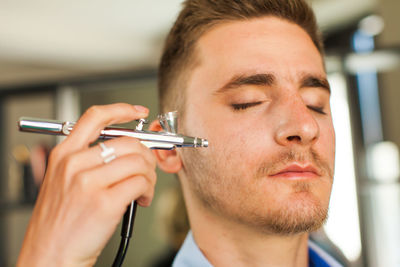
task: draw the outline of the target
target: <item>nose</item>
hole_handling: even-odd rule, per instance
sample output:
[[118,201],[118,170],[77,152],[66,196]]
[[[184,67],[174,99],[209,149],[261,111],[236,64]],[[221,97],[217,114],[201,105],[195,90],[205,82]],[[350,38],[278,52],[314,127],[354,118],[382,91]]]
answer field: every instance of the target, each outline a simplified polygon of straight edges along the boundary
[[298,145],[305,145],[303,146],[311,145],[316,142],[319,137],[320,131],[319,126],[311,110],[306,106],[301,97],[292,97],[296,99],[291,99],[291,101],[286,101],[279,107],[280,114],[278,122],[278,126],[275,133],[275,138],[277,143],[283,146]]

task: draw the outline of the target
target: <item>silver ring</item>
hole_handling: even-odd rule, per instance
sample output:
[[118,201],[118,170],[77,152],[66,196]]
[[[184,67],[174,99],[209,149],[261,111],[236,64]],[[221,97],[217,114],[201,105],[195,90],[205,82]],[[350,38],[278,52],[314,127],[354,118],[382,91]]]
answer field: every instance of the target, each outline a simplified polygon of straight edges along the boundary
[[99,145],[102,150],[101,154],[100,154],[102,158],[104,163],[108,163],[115,159],[116,157],[115,153],[114,155],[115,149],[111,147],[110,148],[105,145],[104,143],[100,142]]

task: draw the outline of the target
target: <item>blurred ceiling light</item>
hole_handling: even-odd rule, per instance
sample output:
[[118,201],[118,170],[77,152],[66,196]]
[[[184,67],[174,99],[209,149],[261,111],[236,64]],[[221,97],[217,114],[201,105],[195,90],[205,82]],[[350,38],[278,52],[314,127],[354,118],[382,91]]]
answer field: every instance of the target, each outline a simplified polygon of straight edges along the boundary
[[380,34],[383,31],[384,27],[384,22],[383,18],[377,15],[371,15],[366,17],[359,22],[359,28],[362,32],[371,36],[375,36]]
[[312,0],[312,6],[315,12],[318,23],[323,32],[330,32],[328,31],[339,29],[344,26],[354,22],[358,18],[359,18],[365,14],[369,14],[375,10],[377,5],[379,4],[379,0],[332,0]]
[[376,144],[372,145],[367,149],[368,173],[370,177],[377,180],[381,182],[394,182],[398,180],[400,175],[400,163],[399,150],[396,144],[386,141],[384,142],[380,142]]
[[351,54],[346,57],[345,62],[345,66],[347,70],[351,73],[356,73],[370,71],[377,71],[379,72],[394,69],[399,65],[400,61],[400,56],[398,52],[394,51],[376,51],[369,53]]

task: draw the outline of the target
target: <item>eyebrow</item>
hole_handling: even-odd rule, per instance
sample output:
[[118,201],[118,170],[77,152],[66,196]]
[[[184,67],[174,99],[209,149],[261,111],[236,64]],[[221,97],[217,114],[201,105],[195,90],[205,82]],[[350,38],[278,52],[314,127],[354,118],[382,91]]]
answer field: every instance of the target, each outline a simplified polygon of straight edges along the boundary
[[301,80],[301,88],[307,87],[311,87],[320,88],[327,90],[330,95],[331,92],[330,85],[328,81],[325,77],[321,77],[312,75],[305,75]]
[[[264,74],[240,75],[236,75],[231,78],[225,85],[218,89],[216,93],[221,93],[229,90],[238,88],[244,85],[269,86],[273,86],[276,82],[276,78],[273,74],[269,73],[262,73]],[[300,88],[308,87],[321,88],[326,90],[330,95],[331,91],[329,81],[325,77],[311,74],[305,74],[301,79]]]
[[234,89],[244,85],[270,86],[274,84],[276,79],[274,75],[272,74],[255,74],[251,75],[236,75],[231,78],[226,84],[217,91],[219,93],[232,89]]

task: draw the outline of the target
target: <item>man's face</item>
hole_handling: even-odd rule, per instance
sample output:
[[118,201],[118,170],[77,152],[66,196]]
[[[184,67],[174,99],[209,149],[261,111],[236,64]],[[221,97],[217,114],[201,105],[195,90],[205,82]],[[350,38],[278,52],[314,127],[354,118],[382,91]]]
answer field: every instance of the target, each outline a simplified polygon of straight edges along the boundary
[[291,234],[315,229],[321,226],[326,216],[331,189],[334,165],[334,133],[329,102],[330,94],[321,56],[310,38],[303,29],[292,23],[273,17],[267,17],[248,21],[226,22],[211,29],[198,40],[196,52],[199,63],[190,74],[186,95],[185,116],[182,124],[184,134],[208,138],[209,148],[196,150],[182,149],[183,171],[191,192],[210,212],[225,219],[261,229],[268,233]]

